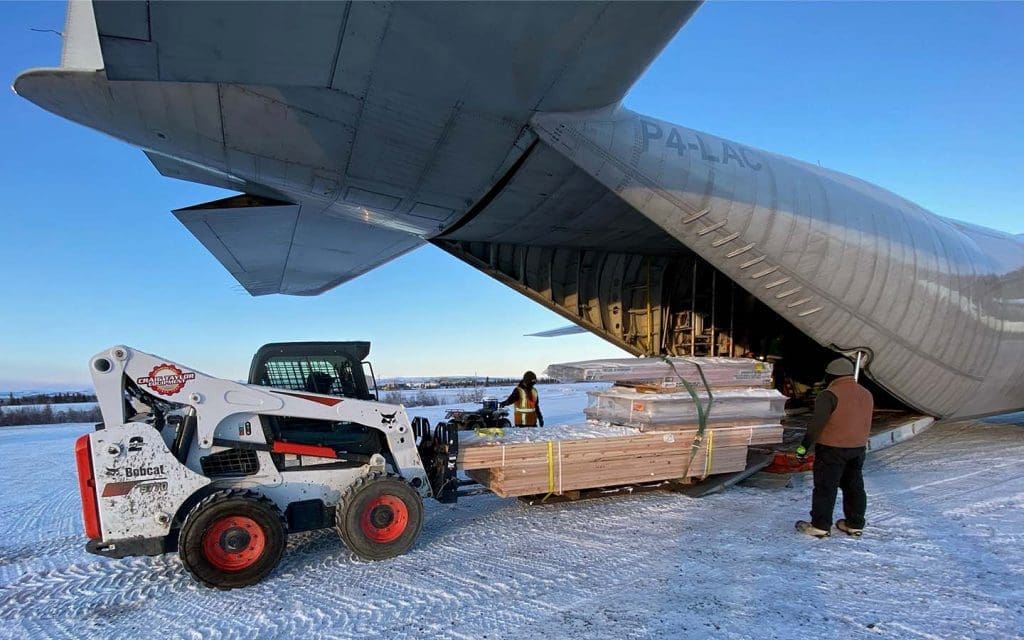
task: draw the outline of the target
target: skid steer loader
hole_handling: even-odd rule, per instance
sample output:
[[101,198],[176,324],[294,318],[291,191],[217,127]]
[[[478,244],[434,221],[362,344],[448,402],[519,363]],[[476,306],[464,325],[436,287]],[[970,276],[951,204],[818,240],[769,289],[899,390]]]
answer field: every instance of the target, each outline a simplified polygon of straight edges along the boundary
[[270,573],[283,555],[287,534],[334,526],[349,549],[360,558],[375,560],[401,555],[415,542],[423,521],[423,497],[454,502],[459,485],[454,468],[459,443],[456,431],[441,425],[433,431],[421,417],[411,422],[402,406],[377,402],[363,368],[369,342],[276,343],[262,347],[253,358],[248,384],[215,378],[172,361],[119,345],[95,355],[89,363],[104,422],[76,442],[76,458],[88,551],[113,558],[178,551],[186,571],[206,586],[227,589],[255,584]]

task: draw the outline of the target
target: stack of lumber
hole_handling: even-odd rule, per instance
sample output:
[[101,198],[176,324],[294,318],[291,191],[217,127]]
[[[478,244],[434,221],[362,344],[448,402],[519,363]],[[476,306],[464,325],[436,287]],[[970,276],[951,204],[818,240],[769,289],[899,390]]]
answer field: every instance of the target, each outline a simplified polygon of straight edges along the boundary
[[666,387],[682,386],[679,381],[681,377],[698,387],[703,387],[698,365],[703,372],[709,386],[713,389],[744,388],[758,387],[765,388],[771,386],[772,370],[771,364],[748,358],[697,357],[693,358],[647,358],[605,359],[554,364],[547,367],[545,375],[564,382],[609,381],[619,382],[623,381],[644,382]]
[[468,475],[502,497],[569,493],[585,489],[679,479],[740,471],[746,467],[747,445],[779,443],[782,439],[782,428],[777,423],[737,427],[708,428],[691,462],[691,453],[697,429],[645,433],[623,427],[565,426],[540,429],[507,429],[502,436],[490,439],[467,435],[461,443],[457,464]]
[[[772,365],[748,358],[652,358],[597,360],[550,365],[545,373],[562,381],[615,381],[617,386],[588,392],[589,406],[584,410],[590,424],[536,429],[508,429],[493,439],[469,434],[462,436],[457,466],[468,475],[502,497],[570,494],[585,489],[698,478],[746,469],[748,446],[782,443],[783,432],[780,422],[787,398],[771,387]],[[702,408],[708,406],[709,398],[701,372],[713,397],[703,436],[698,438],[698,406],[682,381],[688,381],[698,392],[697,400]]]
[[[698,408],[688,392],[649,393],[633,388],[614,386],[604,390],[588,392],[589,404],[584,411],[588,419],[606,423],[636,427],[643,431],[679,428],[695,428],[698,423]],[[733,425],[778,423],[785,414],[786,397],[775,389],[750,388],[721,390],[713,393],[713,401],[707,414],[707,424],[729,424]],[[697,393],[702,407],[708,407],[708,397],[706,393]]]

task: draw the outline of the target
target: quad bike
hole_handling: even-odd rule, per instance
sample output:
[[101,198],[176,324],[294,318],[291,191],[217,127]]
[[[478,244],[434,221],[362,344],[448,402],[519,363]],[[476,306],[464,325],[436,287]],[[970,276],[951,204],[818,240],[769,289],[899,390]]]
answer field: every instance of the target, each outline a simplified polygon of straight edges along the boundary
[[508,417],[508,411],[499,407],[499,402],[493,398],[484,398],[481,402],[482,408],[472,411],[457,409],[446,410],[445,424],[457,431],[471,431],[485,429],[504,429],[511,428],[512,424]]

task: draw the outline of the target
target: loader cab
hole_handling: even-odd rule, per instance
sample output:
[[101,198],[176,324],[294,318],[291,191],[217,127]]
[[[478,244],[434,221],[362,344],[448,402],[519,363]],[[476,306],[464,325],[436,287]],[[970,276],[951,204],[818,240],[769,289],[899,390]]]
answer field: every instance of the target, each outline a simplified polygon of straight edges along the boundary
[[315,393],[365,400],[377,400],[377,388],[371,365],[365,359],[370,349],[370,343],[365,341],[348,342],[299,342],[273,343],[262,346],[256,353],[251,364],[248,382],[252,384],[295,391]]
[[[265,345],[256,352],[251,365],[248,383],[285,390],[330,395],[361,400],[377,400],[376,382],[370,364],[364,361],[370,350],[370,343],[365,341],[352,342],[301,342],[273,343]],[[366,456],[376,453],[386,453],[386,444],[382,435],[377,429],[353,423],[268,415],[264,417],[268,440],[283,440],[294,443],[327,446],[349,455]]]

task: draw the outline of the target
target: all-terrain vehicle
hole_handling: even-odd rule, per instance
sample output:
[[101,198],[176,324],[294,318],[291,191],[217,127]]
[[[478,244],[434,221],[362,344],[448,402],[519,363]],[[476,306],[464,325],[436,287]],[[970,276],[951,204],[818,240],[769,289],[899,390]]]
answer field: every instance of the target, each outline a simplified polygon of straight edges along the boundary
[[499,401],[493,398],[483,398],[481,402],[482,408],[472,411],[461,409],[451,409],[446,411],[445,421],[438,424],[447,424],[450,428],[460,431],[467,431],[485,429],[503,429],[512,427],[508,411],[499,407]]

